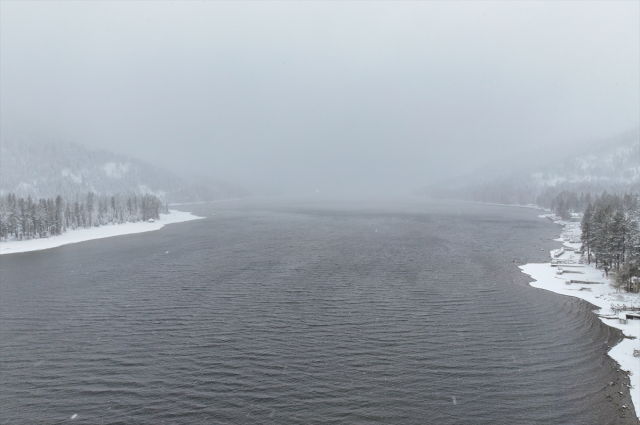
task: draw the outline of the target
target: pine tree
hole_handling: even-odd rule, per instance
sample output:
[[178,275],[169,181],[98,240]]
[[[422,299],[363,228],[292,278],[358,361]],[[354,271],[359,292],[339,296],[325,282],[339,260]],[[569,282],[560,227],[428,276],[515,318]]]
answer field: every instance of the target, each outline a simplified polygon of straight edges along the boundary
[[93,226],[93,222],[94,200],[94,193],[90,191],[87,195],[86,208],[88,220],[88,226],[91,227]]

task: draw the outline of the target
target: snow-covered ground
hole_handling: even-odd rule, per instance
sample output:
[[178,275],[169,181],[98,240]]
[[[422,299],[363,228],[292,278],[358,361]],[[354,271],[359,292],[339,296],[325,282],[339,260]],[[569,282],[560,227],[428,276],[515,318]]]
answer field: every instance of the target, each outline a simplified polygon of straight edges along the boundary
[[598,315],[603,322],[609,326],[620,329],[627,337],[609,351],[609,355],[620,365],[621,369],[629,372],[631,388],[630,392],[635,408],[636,413],[640,418],[640,357],[633,357],[634,350],[640,350],[640,320],[629,320],[624,324],[620,323],[620,314],[631,313],[640,313],[640,294],[626,293],[622,291],[617,293],[602,272],[591,265],[582,264],[579,260],[581,255],[576,252],[580,247],[580,230],[579,223],[571,223],[561,222],[564,226],[562,236],[557,241],[563,242],[563,247],[550,252],[552,258],[551,263],[539,264],[527,264],[520,267],[522,271],[535,279],[531,286],[561,294],[579,298],[587,301],[599,308]]
[[76,243],[90,240],[150,231],[157,230],[168,224],[176,223],[198,219],[203,217],[196,216],[189,212],[184,212],[170,209],[169,214],[161,214],[160,219],[153,222],[145,222],[127,223],[115,225],[108,225],[83,229],[71,230],[66,232],[61,235],[46,238],[18,241],[0,242],[0,254],[7,254],[49,249],[68,244]]

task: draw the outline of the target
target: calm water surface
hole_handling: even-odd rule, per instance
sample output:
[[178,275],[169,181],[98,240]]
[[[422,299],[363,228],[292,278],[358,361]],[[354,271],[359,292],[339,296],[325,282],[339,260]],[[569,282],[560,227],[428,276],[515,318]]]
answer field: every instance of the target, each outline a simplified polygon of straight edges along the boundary
[[77,413],[74,423],[300,424],[304,423],[393,424],[616,424],[615,406],[601,392],[615,371],[605,355],[606,345],[619,336],[596,320],[585,303],[530,288],[516,265],[545,259],[560,229],[530,210],[495,206],[419,201],[376,203],[336,203],[251,200],[195,206],[191,209],[207,219],[167,226],[160,231],[87,242],[46,251],[1,256],[1,357],[0,420],[5,424],[64,423]]

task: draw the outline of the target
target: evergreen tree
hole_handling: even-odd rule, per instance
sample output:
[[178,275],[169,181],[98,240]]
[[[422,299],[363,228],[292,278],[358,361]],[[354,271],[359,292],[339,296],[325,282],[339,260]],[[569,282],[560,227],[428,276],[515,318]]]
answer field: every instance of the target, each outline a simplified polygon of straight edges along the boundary
[[127,222],[146,221],[150,219],[159,219],[160,212],[168,212],[167,208],[156,196],[147,194],[142,196],[139,201],[135,193],[125,199],[119,195],[103,196],[91,192],[86,195],[88,205],[94,205],[92,210],[76,200],[72,202],[59,195],[52,199],[41,198],[34,201],[30,196],[26,198],[18,198],[12,193],[0,197],[0,239],[4,240],[13,239],[27,239],[61,234],[68,229],[74,229]]
[[588,205],[583,216],[581,225],[582,233],[582,250],[587,256],[587,262],[591,263],[594,258],[596,267],[601,268],[608,277],[609,272],[613,270],[612,283],[616,288],[623,288],[628,291],[638,291],[638,278],[640,278],[640,238],[639,221],[640,215],[638,195],[618,195],[604,193],[595,199],[594,204]]

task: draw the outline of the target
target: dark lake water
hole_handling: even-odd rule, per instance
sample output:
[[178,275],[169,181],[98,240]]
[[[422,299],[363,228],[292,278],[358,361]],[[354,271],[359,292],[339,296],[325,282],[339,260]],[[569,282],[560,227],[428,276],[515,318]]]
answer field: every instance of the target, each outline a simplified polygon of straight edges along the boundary
[[183,207],[207,219],[167,226],[159,231],[80,243],[45,251],[1,256],[0,261],[1,366],[0,419],[5,424],[63,423],[194,424],[599,424],[618,423],[615,406],[602,391],[615,374],[614,363],[606,357],[606,347],[620,335],[598,322],[585,303],[532,288],[516,265],[546,259],[560,229],[529,209],[416,200],[373,203],[249,200]]

